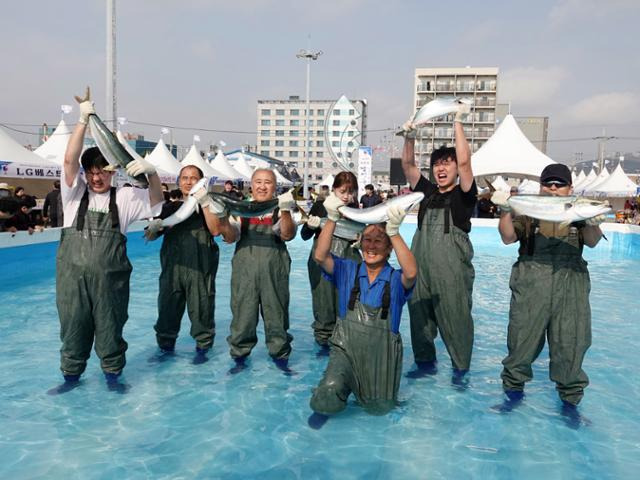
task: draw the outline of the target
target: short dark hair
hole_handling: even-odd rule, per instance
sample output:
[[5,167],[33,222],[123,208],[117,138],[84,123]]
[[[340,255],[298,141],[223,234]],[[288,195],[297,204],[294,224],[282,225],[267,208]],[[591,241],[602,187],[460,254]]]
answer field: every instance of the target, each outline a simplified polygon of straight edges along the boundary
[[356,176],[352,172],[346,171],[340,171],[335,177],[332,186],[333,189],[339,188],[345,185],[353,191],[358,191],[358,184]]
[[81,157],[81,164],[84,170],[87,171],[94,167],[101,169],[109,165],[108,161],[104,157],[100,151],[98,147],[91,147],[84,151]]
[[374,190],[374,186],[372,184],[369,184],[365,185],[365,190]]
[[181,199],[183,195],[181,190],[179,189],[175,189],[169,192],[169,198],[172,199]]
[[431,155],[430,162],[431,167],[438,161],[442,159],[450,158],[457,163],[456,151],[454,147],[445,147],[443,146],[433,151]]
[[36,201],[35,197],[33,197],[29,195],[25,195],[20,201],[20,207],[25,207],[30,209],[35,207],[37,202]]
[[7,213],[5,214],[13,215],[16,213],[19,207],[19,202],[15,198],[9,197],[0,197],[0,211]]
[[54,188],[56,189],[60,189],[60,182],[59,180],[55,180],[54,183]]
[[233,184],[234,186],[233,181],[229,180],[227,180],[223,183],[226,185],[229,184],[233,186]]

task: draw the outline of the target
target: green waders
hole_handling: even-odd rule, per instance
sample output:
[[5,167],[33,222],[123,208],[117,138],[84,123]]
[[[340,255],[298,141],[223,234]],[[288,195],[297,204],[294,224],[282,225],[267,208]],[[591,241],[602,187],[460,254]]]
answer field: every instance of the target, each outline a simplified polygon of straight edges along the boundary
[[132,268],[126,254],[126,237],[120,232],[115,188],[111,188],[109,213],[88,211],[88,190],[84,193],[73,226],[63,229],[57,254],[56,297],[61,327],[61,369],[64,375],[80,375],[85,370],[95,336],[95,350],[101,361],[103,372],[118,374],[124,367],[127,344],[122,337],[123,327],[128,317],[129,281]]
[[472,263],[473,249],[467,233],[454,225],[447,198],[444,208],[434,208],[427,206],[421,226],[416,232],[413,239],[411,249],[418,263],[418,275],[416,285],[409,306],[412,347],[416,362],[432,362],[436,360],[435,339],[439,330],[452,362],[454,368],[466,372],[470,367],[474,334],[473,320],[471,315],[473,282],[475,275]]
[[[334,285],[323,277],[321,269],[314,259],[314,255],[317,242],[315,238],[313,244],[308,261],[308,271],[311,288],[314,320],[312,326],[316,342],[320,345],[327,345],[336,323],[338,306],[337,290]],[[358,250],[352,248],[352,242],[335,236],[333,236],[331,246],[331,253],[339,257],[351,259],[357,262],[361,262],[361,256]]]
[[590,281],[586,262],[582,257],[582,242],[579,229],[574,226],[568,227],[566,235],[549,238],[535,231],[538,227],[534,224],[529,228],[534,232],[521,240],[520,256],[513,266],[510,280],[511,298],[508,332],[508,355],[503,361],[504,368],[501,375],[504,389],[522,391],[526,382],[532,379],[532,364],[543,349],[546,335],[549,346],[549,376],[554,383],[561,399],[577,406],[583,396],[583,390],[588,384],[588,377],[582,369],[583,358],[591,343],[591,317],[589,301]]
[[359,403],[372,414],[384,414],[395,406],[401,377],[403,348],[400,334],[391,332],[388,316],[389,312],[390,288],[389,282],[385,286],[385,291],[381,308],[375,308],[362,304],[359,300],[359,279],[357,270],[355,280],[345,318],[339,319],[330,340],[331,350],[328,366],[320,383],[313,393],[310,405],[315,412],[326,415],[338,413],[344,409],[350,393],[354,393]]
[[259,311],[264,321],[265,339],[270,356],[275,359],[285,359],[289,357],[293,337],[287,333],[289,326],[289,287],[290,259],[285,243],[272,232],[272,225],[268,223],[251,223],[252,219],[242,219],[241,238],[237,243],[232,262],[231,287],[231,301],[232,319],[230,328],[231,332],[227,340],[229,344],[231,357],[235,359],[248,356],[257,342],[256,332]]
[[158,319],[155,327],[157,342],[160,348],[172,350],[178,336],[181,322],[186,306],[191,323],[190,335],[195,339],[197,348],[208,350],[213,344],[215,333],[214,308],[215,302],[215,280],[219,259],[219,249],[207,228],[202,213],[196,212],[183,222],[172,227],[165,233],[160,256],[162,270],[159,281],[158,310]]

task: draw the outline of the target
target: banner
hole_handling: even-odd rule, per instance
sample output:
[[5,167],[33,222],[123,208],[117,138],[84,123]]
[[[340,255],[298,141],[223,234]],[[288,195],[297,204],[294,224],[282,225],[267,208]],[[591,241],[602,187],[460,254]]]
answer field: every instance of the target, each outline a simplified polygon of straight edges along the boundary
[[32,166],[34,165],[23,165],[12,162],[6,162],[0,161],[0,177],[23,178],[36,178],[49,179],[60,178],[61,174],[61,167],[54,165]]
[[372,148],[369,146],[360,146],[358,149],[358,182],[359,188],[357,201],[364,195],[365,189],[364,190],[365,185],[370,184],[372,176]]

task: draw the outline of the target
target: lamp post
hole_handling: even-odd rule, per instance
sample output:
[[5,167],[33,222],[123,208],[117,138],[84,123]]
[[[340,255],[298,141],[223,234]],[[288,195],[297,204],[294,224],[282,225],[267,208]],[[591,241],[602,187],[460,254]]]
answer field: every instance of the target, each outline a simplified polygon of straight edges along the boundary
[[306,119],[305,126],[306,130],[305,139],[305,154],[303,172],[304,177],[303,190],[303,195],[305,199],[309,199],[308,186],[308,173],[309,165],[310,143],[309,136],[310,138],[310,68],[311,60],[317,60],[319,56],[323,53],[322,51],[314,52],[303,49],[295,56],[298,58],[305,58],[307,63],[306,74]]

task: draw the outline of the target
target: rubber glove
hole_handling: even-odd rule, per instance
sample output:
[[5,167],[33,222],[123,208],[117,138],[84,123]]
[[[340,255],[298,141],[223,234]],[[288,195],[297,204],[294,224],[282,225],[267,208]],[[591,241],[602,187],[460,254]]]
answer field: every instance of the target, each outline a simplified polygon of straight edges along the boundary
[[585,224],[589,226],[598,226],[606,220],[606,215],[602,214],[585,220]]
[[400,226],[407,213],[403,209],[398,206],[391,205],[387,210],[387,214],[389,218],[386,224],[386,232],[389,237],[392,237],[398,234]]
[[211,197],[209,196],[208,192],[207,187],[203,187],[198,190],[190,194],[198,201],[198,204],[203,208],[210,207],[213,201]]
[[294,208],[296,204],[291,191],[282,194],[278,196],[278,207],[281,212],[290,212]]
[[337,208],[345,205],[343,201],[339,198],[332,192],[324,201],[323,205],[327,212],[327,216],[329,220],[336,222],[340,219],[341,215]]
[[223,219],[228,216],[229,212],[225,205],[212,199],[208,207],[210,212],[216,215],[219,219]]
[[129,176],[134,177],[140,174],[152,175],[156,173],[156,169],[151,163],[144,159],[140,158],[129,163],[126,167],[126,171]]
[[86,125],[88,122],[89,115],[96,114],[95,110],[94,105],[90,98],[90,88],[87,86],[84,99],[79,97],[80,96],[75,96],[75,100],[79,103],[79,108],[80,116],[78,122]]
[[502,212],[510,212],[511,208],[507,200],[510,198],[510,193],[502,191],[495,191],[491,197],[491,202],[500,207]]
[[159,232],[163,230],[162,219],[155,219],[150,221],[144,232],[144,236],[147,241],[152,241],[157,239],[159,235]]
[[416,127],[413,123],[412,119],[408,119],[402,126],[402,130],[401,130],[398,135],[411,139],[415,138],[417,133]]
[[463,117],[466,117],[471,111],[471,105],[468,104],[460,101],[459,105],[458,110],[455,115],[454,120],[454,122],[464,122]]
[[306,223],[307,227],[311,228],[312,229],[316,229],[320,227],[321,222],[321,218],[317,216],[311,215],[308,218]]

